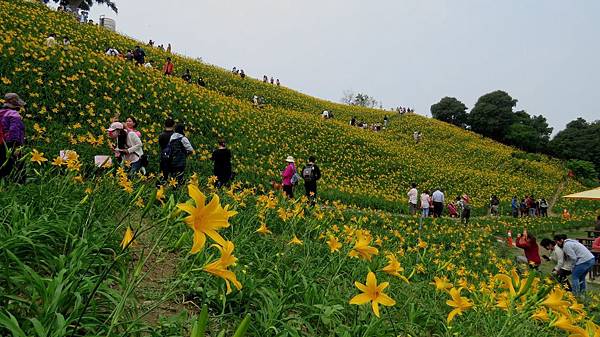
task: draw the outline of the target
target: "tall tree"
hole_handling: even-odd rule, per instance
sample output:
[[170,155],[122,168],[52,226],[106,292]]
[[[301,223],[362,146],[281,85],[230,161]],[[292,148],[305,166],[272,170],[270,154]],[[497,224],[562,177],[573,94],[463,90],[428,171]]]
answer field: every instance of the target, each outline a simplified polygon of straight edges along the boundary
[[567,124],[566,128],[558,133],[552,140],[549,145],[551,153],[560,158],[567,159],[577,159],[587,161],[594,163],[597,172],[600,172],[600,121],[589,123],[584,118],[579,118]]
[[354,92],[350,91],[344,91],[343,96],[341,99],[342,102],[347,104],[372,108],[378,106],[378,101],[372,97],[366,94],[360,93],[355,94]]
[[507,129],[505,137],[505,142],[526,151],[535,152],[541,152],[546,150],[551,132],[552,132],[553,128],[549,127],[545,117],[541,116],[531,116],[524,111],[516,111],[513,116],[513,122]]
[[512,98],[508,93],[499,90],[481,96],[471,111],[468,119],[471,130],[499,141],[504,141],[509,128],[513,123],[515,117],[512,109],[516,106],[517,100]]
[[89,10],[95,4],[102,4],[107,6],[113,10],[114,12],[118,12],[117,7],[114,1],[110,0],[52,0],[55,2],[60,2],[60,4],[67,7],[70,11],[75,11],[79,9],[84,10]]
[[466,127],[467,118],[468,116],[466,112],[467,108],[462,102],[457,99],[453,97],[444,97],[437,103],[432,105],[430,109],[433,117],[439,120],[462,127]]

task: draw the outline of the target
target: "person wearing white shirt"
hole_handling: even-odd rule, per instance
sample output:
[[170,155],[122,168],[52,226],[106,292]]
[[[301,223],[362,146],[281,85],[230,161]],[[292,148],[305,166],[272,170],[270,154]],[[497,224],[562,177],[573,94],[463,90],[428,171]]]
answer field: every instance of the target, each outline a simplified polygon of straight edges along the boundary
[[412,187],[408,192],[407,194],[409,203],[409,214],[411,215],[415,215],[417,210],[418,196],[417,184],[416,183],[412,183],[411,187]]
[[432,198],[434,206],[434,216],[437,217],[441,217],[443,211],[445,198],[444,199],[444,194],[439,188],[432,194]]
[[430,200],[430,196],[428,191],[424,191],[421,195],[420,197],[422,213],[422,217],[425,218],[429,217],[429,213],[430,209],[429,208]]
[[566,259],[562,248],[560,247],[552,240],[546,238],[541,241],[541,246],[551,253],[549,258],[545,255],[543,256],[545,259],[554,261],[557,263],[553,269],[552,273],[556,275],[558,282],[562,284],[567,284],[569,290],[571,289],[571,285],[567,277],[572,274],[573,263],[570,259]]
[[57,44],[56,39],[56,34],[52,33],[47,38],[45,42],[46,46],[50,48],[53,47]]

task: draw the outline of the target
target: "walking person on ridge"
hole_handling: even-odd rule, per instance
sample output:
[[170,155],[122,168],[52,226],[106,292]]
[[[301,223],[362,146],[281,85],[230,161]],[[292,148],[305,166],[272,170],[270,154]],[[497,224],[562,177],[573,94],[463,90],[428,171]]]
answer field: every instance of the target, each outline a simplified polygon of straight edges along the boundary
[[226,147],[226,143],[224,139],[219,139],[218,144],[218,148],[212,152],[211,160],[214,162],[213,173],[217,178],[217,187],[221,188],[220,187],[228,185],[233,175],[231,162],[232,158],[232,154],[230,150]]
[[283,190],[288,198],[292,199],[294,198],[293,189],[293,185],[292,178],[297,174],[295,165],[295,161],[292,156],[288,156],[285,160],[287,164],[285,169],[281,172],[282,180],[282,186]]
[[309,156],[307,165],[302,169],[302,177],[304,181],[306,196],[308,198],[311,205],[315,205],[315,200],[317,196],[317,182],[321,177],[321,173],[319,167],[315,164],[316,158],[313,156]]

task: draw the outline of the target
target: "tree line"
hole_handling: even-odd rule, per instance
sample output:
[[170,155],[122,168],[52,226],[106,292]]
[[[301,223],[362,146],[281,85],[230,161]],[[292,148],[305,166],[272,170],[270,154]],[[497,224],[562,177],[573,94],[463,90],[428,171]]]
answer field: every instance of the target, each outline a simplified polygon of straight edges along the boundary
[[600,121],[589,122],[581,117],[567,124],[566,128],[550,138],[553,128],[548,126],[546,118],[541,115],[531,115],[523,110],[514,111],[517,101],[504,91],[498,90],[481,96],[469,113],[465,104],[453,97],[445,97],[431,106],[430,110],[434,118],[472,131],[495,140],[518,148],[525,151],[548,154],[568,161],[567,165],[578,177],[590,180],[596,180],[600,171]]

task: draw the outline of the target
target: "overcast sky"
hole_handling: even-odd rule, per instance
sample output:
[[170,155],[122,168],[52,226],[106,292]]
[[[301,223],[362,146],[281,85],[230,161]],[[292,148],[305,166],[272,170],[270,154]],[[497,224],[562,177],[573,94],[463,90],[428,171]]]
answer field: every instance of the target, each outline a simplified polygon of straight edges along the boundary
[[445,96],[455,96],[470,108],[482,94],[499,89],[504,90],[519,101],[517,107],[535,115],[544,114],[556,131],[578,116],[592,121],[600,118],[600,109],[597,103],[600,96],[600,0],[339,0],[114,0],[119,8],[118,16],[103,6],[95,6],[91,17],[95,22],[102,13],[117,20],[117,31],[141,40],[154,39],[158,44],[171,42],[175,51],[229,69],[235,66],[242,68],[251,76],[262,78],[263,73],[280,79],[284,85],[311,95],[338,102],[345,90],[367,93],[383,102],[384,107],[413,106],[419,114],[430,115],[429,107]]

